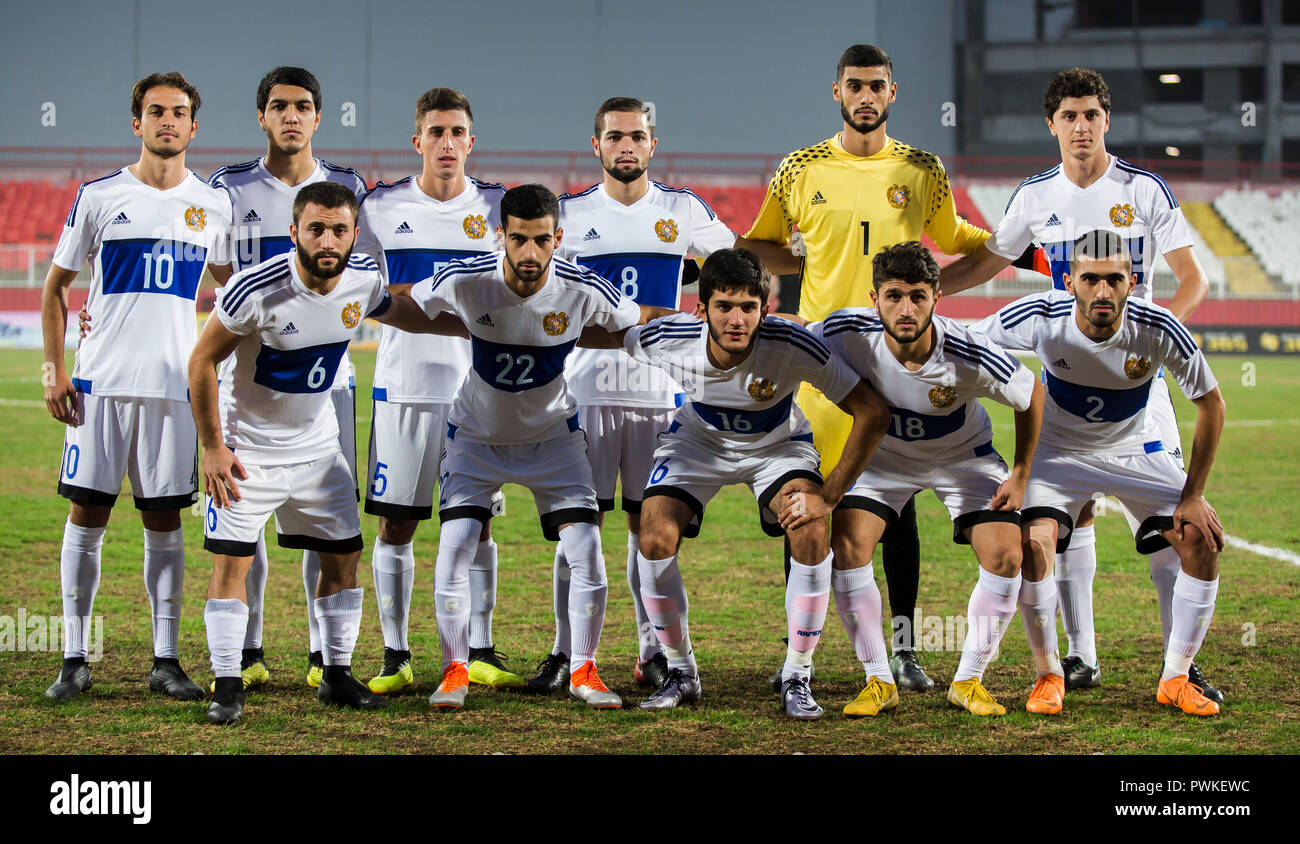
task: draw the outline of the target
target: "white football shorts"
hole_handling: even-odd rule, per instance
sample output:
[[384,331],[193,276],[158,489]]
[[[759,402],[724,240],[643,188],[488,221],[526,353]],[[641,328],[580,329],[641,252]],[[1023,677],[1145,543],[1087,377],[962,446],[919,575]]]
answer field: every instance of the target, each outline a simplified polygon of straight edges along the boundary
[[674,408],[627,407],[593,405],[579,408],[580,425],[587,433],[589,445],[588,449],[600,511],[614,510],[616,483],[622,475],[622,510],[631,513],[640,513],[641,497],[650,473],[652,459],[658,442],[658,435],[668,429],[676,412]]

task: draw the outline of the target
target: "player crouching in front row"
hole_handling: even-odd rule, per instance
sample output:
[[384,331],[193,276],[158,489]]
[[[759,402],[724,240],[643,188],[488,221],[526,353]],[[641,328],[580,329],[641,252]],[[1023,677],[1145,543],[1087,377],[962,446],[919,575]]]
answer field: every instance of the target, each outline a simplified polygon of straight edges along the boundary
[[[1188,679],[1189,668],[1207,632],[1218,589],[1218,556],[1225,538],[1217,514],[1202,495],[1216,452],[1225,417],[1224,402],[1204,356],[1189,333],[1168,309],[1132,297],[1132,259],[1124,239],[1110,231],[1094,230],[1075,240],[1065,291],[1049,291],[1018,299],[978,325],[1004,347],[1034,351],[1044,362],[1047,395],[1041,444],[1025,494],[1022,516],[1029,539],[1020,604],[1039,679],[1027,705],[1030,712],[1059,713],[1065,684],[1056,644],[1056,595],[1051,566],[1085,504],[1099,491],[1117,497],[1137,523],[1136,550],[1147,555],[1172,545],[1181,560],[1168,612],[1171,617],[1156,700],[1201,717],[1219,713],[1219,705]],[[1152,381],[1163,366],[1169,370],[1197,409],[1192,455],[1187,473],[1165,448],[1146,411]]]
[[[360,625],[363,594],[356,578],[362,544],[354,478],[341,451],[330,394],[337,368],[364,315],[409,331],[455,333],[465,330],[452,315],[429,320],[409,298],[389,296],[374,260],[351,252],[357,232],[358,199],[347,187],[323,180],[304,187],[296,194],[290,231],[296,248],[233,276],[189,359],[191,405],[203,449],[202,470],[206,495],[205,546],[215,557],[204,616],[216,687],[206,717],[215,724],[235,723],[242,717],[244,695],[239,662],[248,613],[245,581],[266,517],[274,511],[281,547],[316,550],[322,558],[315,607],[321,627],[324,667],[317,698],[329,704],[373,710],[385,704],[351,676],[350,664]],[[215,366],[233,353],[234,365],[218,389]]]
[[[792,565],[785,595],[790,644],[782,674],[782,697],[785,714],[800,721],[819,718],[824,712],[812,697],[809,681],[813,651],[820,638],[829,599],[831,568],[827,517],[860,472],[883,435],[889,417],[881,400],[856,374],[804,328],[767,314],[768,280],[757,257],[746,249],[724,249],[711,254],[701,269],[699,294],[704,320],[683,314],[666,317],[627,332],[624,347],[636,360],[666,369],[688,396],[655,452],[643,501],[638,558],[641,596],[670,668],[662,686],[640,705],[647,710],[669,709],[701,698],[701,686],[689,635],[687,600],[677,556],[681,538],[697,536],[707,502],[726,484],[747,484],[759,502],[766,533],[790,537]],[[854,419],[841,461],[823,483],[809,425],[793,402],[793,395],[803,381],[812,383]]]
[[[916,492],[931,488],[947,508],[954,523],[953,541],[973,546],[981,571],[968,603],[968,628],[961,659],[947,696],[950,703],[981,716],[1005,714],[1005,709],[981,686],[982,675],[1016,609],[1022,554],[1018,509],[1026,486],[1042,420],[1044,392],[1029,370],[981,334],[933,312],[938,301],[939,268],[929,250],[914,240],[883,249],[872,259],[875,309],[846,307],[808,329],[879,391],[893,416],[885,439],[834,512],[831,536],[834,553],[833,585],[838,613],[866,673],[867,687],[843,710],[848,717],[873,716],[898,705],[899,697],[889,667],[881,625],[881,598],[870,561],[881,536]],[[1011,406],[1015,412],[1016,450],[1011,472],[992,445],[992,426],[980,396]]]

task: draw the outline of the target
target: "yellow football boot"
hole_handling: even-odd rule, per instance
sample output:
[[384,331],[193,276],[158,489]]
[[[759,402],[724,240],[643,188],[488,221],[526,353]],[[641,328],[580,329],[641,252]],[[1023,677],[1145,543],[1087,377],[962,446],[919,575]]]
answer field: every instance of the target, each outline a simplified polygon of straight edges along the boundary
[[468,673],[469,682],[489,686],[496,689],[507,688],[523,688],[528,684],[525,678],[506,669],[502,661],[509,658],[491,647],[485,648],[471,648],[469,652]]
[[980,716],[998,716],[1005,715],[1006,711],[981,684],[977,677],[962,681],[953,681],[949,689],[947,698],[950,704]]
[[368,689],[373,693],[386,695],[395,694],[413,684],[414,680],[411,665],[411,651],[398,651],[386,647],[384,654],[384,667],[382,673],[368,681]]
[[899,697],[896,684],[883,682],[879,677],[872,677],[857,698],[844,707],[843,711],[846,716],[852,718],[876,716],[882,712],[896,707],[899,702]]

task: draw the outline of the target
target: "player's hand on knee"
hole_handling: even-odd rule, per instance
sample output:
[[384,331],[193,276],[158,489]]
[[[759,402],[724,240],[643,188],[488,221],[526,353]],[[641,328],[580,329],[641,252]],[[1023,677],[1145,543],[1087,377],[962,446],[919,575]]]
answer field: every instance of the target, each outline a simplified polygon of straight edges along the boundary
[[1013,476],[1002,483],[989,503],[989,509],[995,511],[1010,511],[1019,510],[1023,502],[1026,482]]
[[44,399],[47,409],[57,421],[74,427],[81,425],[84,418],[84,397],[73,385],[70,377],[65,373],[61,376],[52,376],[44,387]]
[[240,502],[241,497],[236,479],[247,480],[247,473],[236,455],[224,444],[216,448],[204,451],[203,461],[204,490],[217,508],[228,508],[231,502]]
[[1173,514],[1174,530],[1181,540],[1187,541],[1186,528],[1189,524],[1198,530],[1207,550],[1217,553],[1222,551],[1224,544],[1224,535],[1222,526],[1216,512],[1203,496],[1182,500]]
[[796,491],[786,496],[780,501],[780,508],[777,514],[781,527],[787,531],[797,529],[822,518],[826,518],[833,508],[821,495],[815,492]]
[[91,332],[91,315],[84,306],[79,312],[79,329],[80,337],[84,339]]

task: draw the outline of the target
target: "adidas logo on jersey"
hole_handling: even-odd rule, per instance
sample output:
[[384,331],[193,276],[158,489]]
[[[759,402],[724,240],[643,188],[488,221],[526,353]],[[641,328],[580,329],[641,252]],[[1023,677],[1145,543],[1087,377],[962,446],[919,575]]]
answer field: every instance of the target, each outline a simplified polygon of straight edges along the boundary
[[291,321],[280,333],[279,331],[280,336],[291,335],[299,333],[295,325]]
[[810,205],[826,204],[827,200],[825,199],[820,191],[817,191],[813,197],[810,201]]
[[1070,368],[1067,362],[1063,358],[1057,360],[1053,362],[1052,366],[1062,369],[1069,370]]
[[130,220],[124,212],[120,212],[112,221],[112,225],[125,224],[130,224]]
[[263,221],[257,214],[255,210],[250,209],[250,210],[242,219],[242,223],[257,223]]
[[477,324],[492,327],[496,327],[489,314],[486,313],[476,320]]
[[1058,226],[1062,224],[1057,215],[1053,213],[1046,222],[1045,226]]
[[413,230],[405,220],[395,229],[395,234],[408,233],[413,233]]
[[600,236],[597,232],[593,226],[584,237],[584,241],[592,241],[600,238]]

